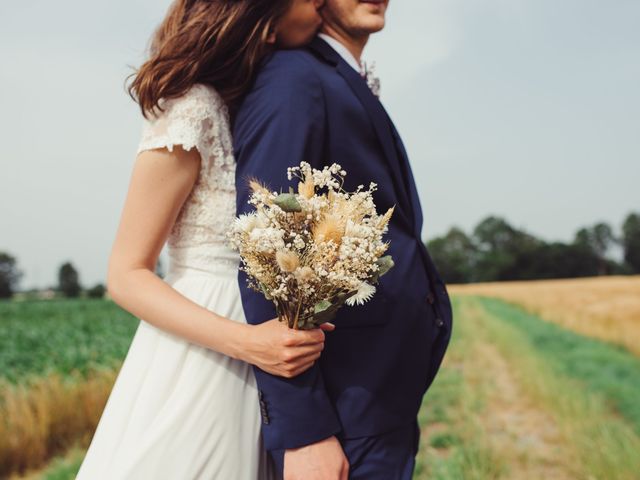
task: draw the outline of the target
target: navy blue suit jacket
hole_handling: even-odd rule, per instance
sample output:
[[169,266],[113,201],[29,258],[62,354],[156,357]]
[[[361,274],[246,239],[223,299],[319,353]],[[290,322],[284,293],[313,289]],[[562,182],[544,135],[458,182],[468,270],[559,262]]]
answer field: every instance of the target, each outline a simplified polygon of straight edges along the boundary
[[[264,63],[251,90],[244,99],[235,115],[233,132],[236,161],[237,213],[250,212],[247,178],[259,178],[276,191],[288,191],[287,168],[305,161],[318,168],[338,162],[347,172],[345,190],[353,191],[361,184],[378,183],[374,198],[380,213],[395,205],[387,236],[395,265],[381,280],[374,298],[362,306],[341,308],[334,321],[337,330],[326,333],[325,350],[311,369],[292,379],[276,377],[254,367],[260,394],[265,445],[269,450],[294,448],[313,443],[340,432],[345,438],[372,436],[415,421],[422,397],[436,374],[449,341],[452,325],[451,305],[446,288],[421,239],[422,212],[406,151],[396,130],[382,105],[359,75],[323,40],[317,38],[305,49],[277,51]],[[276,317],[275,306],[247,286],[245,273],[240,271],[238,279],[246,318],[252,325]]]

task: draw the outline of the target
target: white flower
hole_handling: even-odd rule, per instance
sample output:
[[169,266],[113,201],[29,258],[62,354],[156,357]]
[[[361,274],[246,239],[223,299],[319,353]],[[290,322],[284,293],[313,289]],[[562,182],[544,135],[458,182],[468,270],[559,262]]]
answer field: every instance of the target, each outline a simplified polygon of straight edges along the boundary
[[369,226],[354,223],[350,218],[347,221],[345,232],[345,236],[349,237],[362,238],[366,238],[372,235],[372,230]]
[[372,298],[376,290],[374,286],[366,282],[362,282],[360,285],[356,294],[346,300],[346,304],[350,306],[354,306],[356,304],[361,305]]
[[239,216],[236,220],[236,229],[240,231],[244,232],[248,234],[257,226],[256,217],[255,213],[249,213],[247,214],[243,214]]
[[254,247],[257,251],[265,253],[273,253],[278,250],[282,249],[286,246],[283,239],[284,231],[273,228],[254,228],[251,232],[249,239],[254,245]]

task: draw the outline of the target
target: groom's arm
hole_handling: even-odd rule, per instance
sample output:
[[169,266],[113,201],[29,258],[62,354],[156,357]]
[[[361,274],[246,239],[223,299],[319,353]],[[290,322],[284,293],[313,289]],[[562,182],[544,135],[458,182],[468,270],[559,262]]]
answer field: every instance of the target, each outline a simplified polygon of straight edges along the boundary
[[[325,109],[322,88],[305,53],[298,51],[280,51],[260,71],[252,90],[244,100],[237,113],[233,127],[234,147],[236,163],[237,214],[246,213],[254,208],[246,203],[249,197],[248,178],[255,178],[263,182],[273,191],[287,191],[291,184],[286,177],[287,167],[296,166],[303,160],[318,168],[324,163]],[[267,411],[262,430],[266,449],[291,449],[312,444],[336,434],[342,428],[326,392],[318,361],[309,370],[292,379],[274,376],[254,366],[257,382]],[[247,287],[245,273],[241,271],[238,277],[245,316],[249,324],[258,324],[277,316],[273,303]]]

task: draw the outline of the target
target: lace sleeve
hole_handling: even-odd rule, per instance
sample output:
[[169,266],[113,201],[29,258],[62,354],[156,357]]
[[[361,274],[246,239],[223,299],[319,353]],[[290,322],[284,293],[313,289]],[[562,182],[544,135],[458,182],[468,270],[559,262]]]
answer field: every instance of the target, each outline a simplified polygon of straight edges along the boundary
[[172,152],[175,145],[180,145],[188,151],[195,147],[201,155],[203,163],[210,156],[208,150],[212,142],[213,128],[217,103],[212,91],[202,84],[196,84],[180,97],[168,99],[161,99],[160,104],[164,110],[156,116],[150,114],[148,119],[143,119],[142,134],[136,153],[151,149],[165,147]]

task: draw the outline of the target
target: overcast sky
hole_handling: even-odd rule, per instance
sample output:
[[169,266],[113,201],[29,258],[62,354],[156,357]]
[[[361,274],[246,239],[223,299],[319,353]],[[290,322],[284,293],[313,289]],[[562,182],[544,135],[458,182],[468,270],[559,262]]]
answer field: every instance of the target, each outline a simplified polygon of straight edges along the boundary
[[[454,224],[468,231],[489,213],[504,216],[514,225],[548,240],[570,241],[577,228],[605,220],[618,229],[627,213],[640,210],[640,6],[639,0],[391,0],[387,29],[371,39],[364,58],[375,61],[382,81],[382,99],[407,144],[424,211],[424,238],[442,235]],[[81,282],[88,286],[104,281],[108,257],[118,223],[139,138],[141,119],[137,106],[125,95],[123,83],[129,67],[141,63],[149,36],[166,11],[168,0],[24,0],[0,3],[0,137],[2,141],[0,250],[14,254],[25,273],[21,288],[53,285],[60,264],[70,260],[79,269]]]

